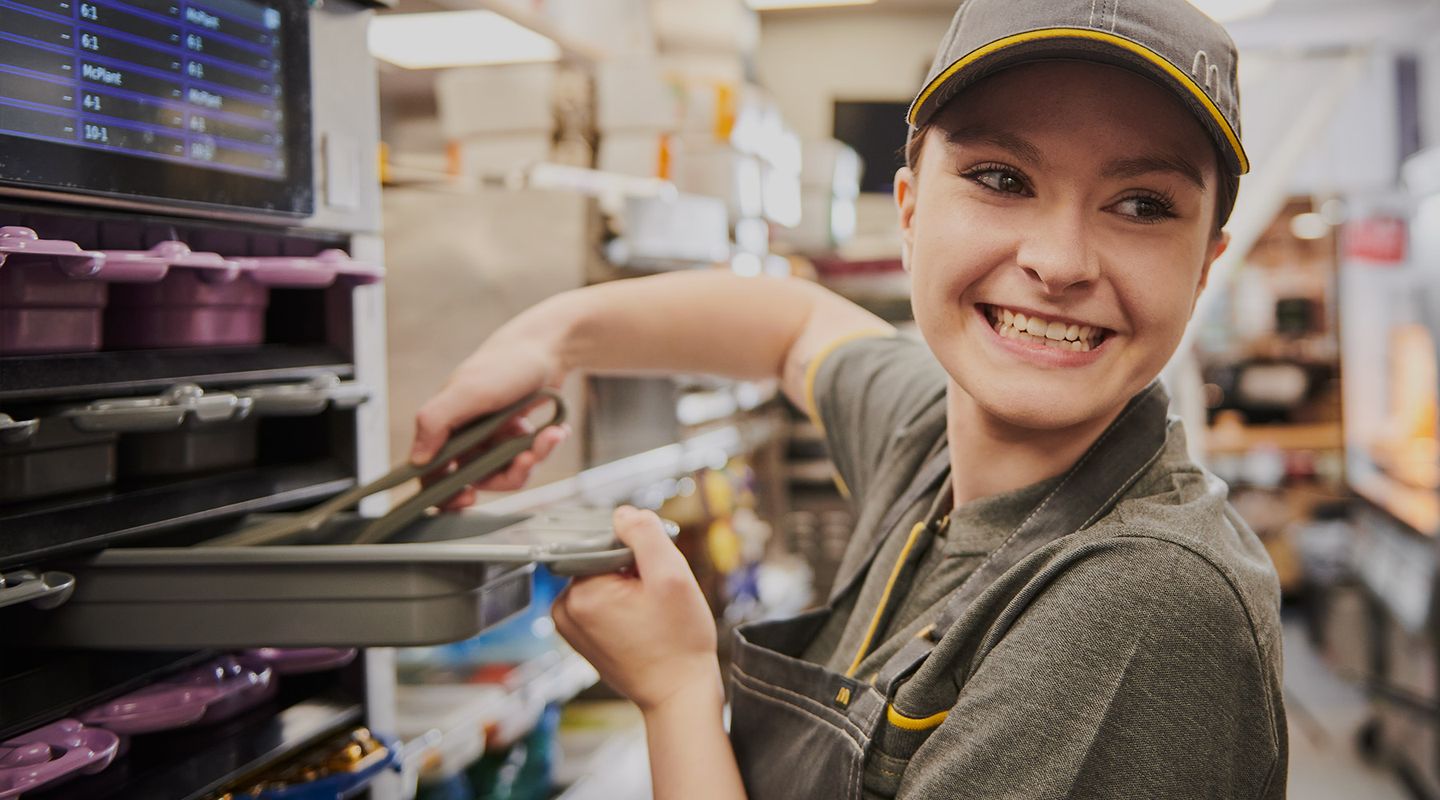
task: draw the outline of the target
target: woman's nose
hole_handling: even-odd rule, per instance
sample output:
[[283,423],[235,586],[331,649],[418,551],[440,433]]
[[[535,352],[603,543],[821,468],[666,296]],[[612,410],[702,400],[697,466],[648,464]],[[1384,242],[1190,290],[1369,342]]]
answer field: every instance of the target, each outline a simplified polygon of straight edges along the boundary
[[1099,277],[1099,265],[1081,214],[1073,210],[1058,210],[1037,219],[1033,227],[1022,235],[1017,254],[1017,263],[1030,278],[1041,284],[1048,295],[1060,295],[1072,288],[1094,282]]

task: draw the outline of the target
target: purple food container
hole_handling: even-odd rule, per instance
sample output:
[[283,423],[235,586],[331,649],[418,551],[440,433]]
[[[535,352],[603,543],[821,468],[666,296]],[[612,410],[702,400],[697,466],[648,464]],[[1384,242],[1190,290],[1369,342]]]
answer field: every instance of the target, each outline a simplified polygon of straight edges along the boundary
[[114,732],[84,725],[75,719],[65,719],[0,743],[0,800],[12,800],[25,794],[54,786],[78,775],[97,773],[109,765],[119,752],[121,740]]
[[98,253],[84,250],[72,242],[42,239],[31,229],[11,226],[0,228],[0,355],[34,354],[95,351],[100,347],[101,313],[106,302],[107,284],[93,279],[103,259]]
[[112,283],[153,283],[165,277],[175,250],[162,247],[142,253],[87,251],[70,241],[45,239],[29,228],[13,226],[0,228],[0,355],[88,352],[100,349],[102,338],[102,315]]
[[275,673],[266,661],[248,656],[226,656],[86,711],[80,718],[84,723],[128,735],[145,734],[189,726],[217,723],[231,718],[257,706],[275,695],[278,684],[274,679]]
[[192,253],[176,242],[165,242],[148,252],[167,261],[172,269],[163,281],[151,286],[113,287],[105,324],[105,347],[115,349],[259,345],[264,339],[264,318],[271,288],[321,289],[336,283],[338,277],[352,283],[370,283],[380,280],[384,270],[352,259],[341,250],[327,250],[313,257],[277,256],[228,259],[212,253]]
[[182,242],[164,242],[145,252],[106,252],[107,258],[138,262],[152,261],[166,264],[170,268],[162,281],[147,285],[113,286],[105,317],[105,345],[107,349],[163,348],[254,345],[262,342],[264,313],[268,302],[268,288],[252,280],[236,262],[216,254],[191,252]]

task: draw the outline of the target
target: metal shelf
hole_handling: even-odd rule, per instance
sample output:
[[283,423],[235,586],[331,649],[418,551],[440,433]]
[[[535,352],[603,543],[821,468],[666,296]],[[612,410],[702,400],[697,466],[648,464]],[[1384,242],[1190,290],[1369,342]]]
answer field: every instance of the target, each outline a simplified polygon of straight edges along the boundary
[[337,494],[355,485],[352,471],[336,461],[328,460],[315,463],[257,468],[128,491],[105,491],[40,506],[29,505],[0,509],[0,567],[13,566],[113,545],[136,537],[241,514],[282,509]]
[[80,778],[49,791],[26,796],[27,800],[95,800],[203,800],[297,754],[333,732],[362,723],[363,707],[336,692],[286,701],[284,681],[279,714],[271,703],[215,727],[188,729],[133,738],[130,750],[98,775]]
[[0,403],[42,401],[136,393],[163,389],[179,382],[193,382],[209,386],[277,381],[305,380],[327,372],[346,379],[354,374],[351,359],[337,348],[322,345],[310,346],[270,345],[248,348],[125,351],[35,356],[15,356],[0,358]]

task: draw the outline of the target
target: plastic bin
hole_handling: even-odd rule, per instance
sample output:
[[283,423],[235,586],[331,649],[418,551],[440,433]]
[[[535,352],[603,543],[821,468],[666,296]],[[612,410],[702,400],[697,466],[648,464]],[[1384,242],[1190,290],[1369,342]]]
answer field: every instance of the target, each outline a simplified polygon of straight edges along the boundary
[[45,239],[32,229],[15,226],[0,227],[0,355],[15,355],[98,351],[101,347],[102,313],[107,303],[109,286],[113,282],[146,282],[159,280],[165,275],[166,265],[149,262],[129,262],[121,258],[109,260],[104,252],[84,250],[72,241]]
[[116,474],[116,435],[112,433],[81,431],[67,420],[58,418],[16,420],[0,412],[0,503],[18,502],[108,486],[114,482]]
[[[178,348],[225,346],[253,346],[263,343],[265,315],[271,288],[325,288],[341,280],[357,285],[381,280],[382,268],[353,260],[341,250],[327,250],[313,257],[272,257],[227,259],[212,253],[192,253],[179,242],[165,242],[147,252],[151,258],[168,261],[173,268],[157,284],[113,286],[104,322],[106,349]],[[140,254],[128,254],[137,261],[145,257]]]

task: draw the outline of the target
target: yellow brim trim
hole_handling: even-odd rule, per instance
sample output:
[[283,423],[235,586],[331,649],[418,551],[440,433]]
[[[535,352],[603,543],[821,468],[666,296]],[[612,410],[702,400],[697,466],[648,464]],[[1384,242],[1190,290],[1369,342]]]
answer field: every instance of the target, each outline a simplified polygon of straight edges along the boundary
[[887,720],[891,725],[905,730],[918,731],[928,730],[939,726],[948,716],[948,709],[924,718],[913,718],[902,715],[891,705],[887,705]]
[[825,429],[820,417],[814,394],[815,384],[820,368],[826,359],[841,346],[857,339],[874,337],[887,339],[895,334],[892,330],[869,328],[847,333],[838,337],[824,346],[810,361],[807,366],[804,383],[805,412],[812,422],[823,433]]
[[1250,165],[1238,136],[1215,104],[1190,76],[1176,67],[1163,57],[1143,45],[1112,33],[1082,28],[1050,28],[1017,34],[997,40],[973,51],[956,61],[927,85],[911,109],[908,122],[914,126],[917,112],[935,91],[961,70],[981,59],[1012,46],[1045,39],[1085,39],[1106,43],[1137,55],[1154,65],[1185,87],[1207,112],[1224,135],[1239,163],[1241,175],[1249,172]]

